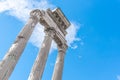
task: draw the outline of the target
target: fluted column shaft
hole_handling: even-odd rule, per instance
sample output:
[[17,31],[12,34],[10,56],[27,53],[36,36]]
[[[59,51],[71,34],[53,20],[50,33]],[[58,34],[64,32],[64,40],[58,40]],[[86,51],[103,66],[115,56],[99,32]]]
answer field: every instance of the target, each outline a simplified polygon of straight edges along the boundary
[[27,42],[33,31],[35,26],[38,22],[38,19],[40,16],[39,12],[40,13],[38,10],[35,10],[31,12],[30,15],[31,15],[28,21],[27,22],[27,23],[17,37],[15,41],[12,45],[9,50],[4,57],[0,64],[0,80],[8,80],[9,78],[9,77],[13,71],[22,53],[25,47]]
[[52,75],[52,80],[62,80],[62,76],[64,64],[64,58],[67,47],[59,46],[58,47],[58,54],[56,62],[54,69],[53,76]]
[[42,44],[41,49],[39,52],[37,57],[33,66],[30,74],[28,80],[41,80],[44,69],[47,59],[48,55],[51,45],[53,34],[54,34],[52,30],[47,30],[45,35],[44,40]]

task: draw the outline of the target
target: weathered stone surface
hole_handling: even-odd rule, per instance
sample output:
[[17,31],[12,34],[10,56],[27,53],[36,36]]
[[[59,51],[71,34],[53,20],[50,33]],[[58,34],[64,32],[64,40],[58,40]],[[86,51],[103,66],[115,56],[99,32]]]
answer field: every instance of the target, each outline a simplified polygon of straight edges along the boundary
[[[49,33],[47,37],[45,35],[45,39],[43,42],[42,47],[38,55],[31,71],[30,75],[28,79],[31,80],[41,80],[45,65],[48,55],[52,39],[56,42],[59,47],[59,53],[57,61],[59,63],[56,63],[55,70],[53,75],[53,79],[56,80],[61,80],[62,76],[62,73],[64,61],[64,56],[66,49],[67,43],[66,45],[65,35],[67,34],[65,30],[66,30],[66,29],[69,25],[69,23],[65,17],[62,13],[61,10],[57,9],[54,11],[55,10],[51,11],[49,8],[47,11],[43,11],[42,9],[41,13],[42,13],[40,20],[38,21],[44,26],[46,33]],[[46,40],[47,39],[48,37],[48,40]],[[51,35],[51,39],[50,37]]]
[[62,74],[64,62],[64,58],[67,47],[67,43],[66,42],[65,37],[67,33],[66,30],[69,26],[70,24],[68,20],[66,18],[62,12],[58,7],[57,9],[53,10],[47,9],[49,10],[43,11],[45,10],[40,10],[38,9],[31,11],[30,16],[30,18],[27,23],[23,29],[19,34],[17,37],[17,38],[3,59],[1,63],[0,61],[0,80],[8,80],[8,79],[15,67],[25,47],[27,42],[33,31],[35,26],[38,22],[44,26],[45,32],[45,38],[42,44],[41,50],[40,50],[33,66],[30,74],[28,80],[41,80],[44,69],[47,59],[51,44],[51,43],[53,39],[56,43],[58,47],[58,55],[53,75],[52,80],[62,80]]
[[58,54],[56,62],[54,69],[53,76],[52,75],[52,80],[62,80],[62,75],[63,71],[64,61],[65,54],[67,47],[67,45],[60,45],[62,46],[58,46]]
[[[11,47],[5,56],[0,64],[0,80],[8,80],[9,78],[9,77],[13,71],[22,53],[25,47],[27,42],[33,31],[35,26],[38,22],[38,19],[40,18],[38,18],[40,14],[38,14],[38,10],[36,11],[37,10],[35,10],[31,12],[31,15],[27,23],[23,29],[22,30],[17,37],[17,38],[14,43],[13,43]],[[36,13],[37,12],[37,15]]]
[[49,51],[51,46],[52,38],[54,35],[54,31],[51,31],[53,30],[49,28],[49,29],[46,30],[45,32],[46,32],[43,43],[42,44],[40,52],[39,52],[34,64],[29,77],[28,80],[41,80],[42,76],[44,70],[48,55]]

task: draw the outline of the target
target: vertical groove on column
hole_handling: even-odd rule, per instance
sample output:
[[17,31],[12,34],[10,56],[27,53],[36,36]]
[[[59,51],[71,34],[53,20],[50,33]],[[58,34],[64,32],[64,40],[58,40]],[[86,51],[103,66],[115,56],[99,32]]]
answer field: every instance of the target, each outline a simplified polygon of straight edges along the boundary
[[66,48],[62,47],[58,47],[58,54],[56,62],[53,73],[52,80],[62,80],[62,76],[64,64],[64,58],[66,50]]
[[[31,16],[28,21],[24,28],[22,30],[17,37],[15,41],[12,45],[7,53],[4,57],[1,63],[0,64],[0,80],[8,80],[9,78],[9,77],[13,71],[22,53],[25,47],[27,42],[33,31],[36,24],[37,24],[38,20],[37,16],[39,16],[34,13],[36,12],[32,12],[31,11]],[[33,15],[32,13],[33,13],[35,14]]]
[[46,34],[43,42],[41,48],[40,52],[39,52],[37,57],[33,66],[30,74],[28,80],[41,80],[44,69],[47,59],[49,51],[51,46],[52,38],[52,37],[48,35],[50,34]]

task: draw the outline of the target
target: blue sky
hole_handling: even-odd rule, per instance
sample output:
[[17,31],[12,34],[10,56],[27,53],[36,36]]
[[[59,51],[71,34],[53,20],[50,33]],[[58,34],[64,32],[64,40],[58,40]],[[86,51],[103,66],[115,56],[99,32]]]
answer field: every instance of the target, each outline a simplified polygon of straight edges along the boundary
[[[0,0],[0,46],[0,59],[1,61],[5,54],[8,50],[18,34],[25,24],[25,23],[29,16],[29,10],[36,8],[45,9],[49,7],[53,9],[57,6],[60,7],[68,19],[71,21],[72,25],[70,29],[68,29],[68,43],[70,47],[68,48],[65,59],[63,74],[63,80],[120,80],[120,21],[120,0],[67,0],[50,0],[48,1],[44,0],[40,1],[25,0],[27,1],[21,0],[15,0],[17,1],[11,0]],[[40,46],[42,39],[39,38],[39,33],[42,29],[37,28],[34,30],[39,32],[38,33],[34,33],[33,34],[24,51],[16,67],[9,80],[27,80],[28,77],[33,64]],[[56,46],[52,46],[52,50],[48,58],[42,80],[51,80],[51,78],[53,71],[54,65],[56,58],[57,54],[57,50],[53,48]],[[12,5],[8,5],[9,2]],[[35,38],[36,34],[38,35],[37,38],[36,36]],[[35,4],[37,6],[32,6]]]

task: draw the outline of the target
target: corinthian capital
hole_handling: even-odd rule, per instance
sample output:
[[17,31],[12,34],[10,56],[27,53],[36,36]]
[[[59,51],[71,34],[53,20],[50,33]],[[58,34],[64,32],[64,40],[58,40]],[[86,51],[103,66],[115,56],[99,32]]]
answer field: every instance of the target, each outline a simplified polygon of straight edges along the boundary
[[41,16],[41,11],[38,9],[34,9],[36,10],[32,10],[30,13],[30,17],[33,18],[38,19],[39,20]]
[[68,47],[68,45],[66,44],[60,44],[62,45],[58,45],[58,51],[61,52],[65,53]]
[[44,30],[45,34],[51,36],[53,39],[55,37],[55,33],[56,33],[53,27],[48,27],[50,28],[47,28]]

